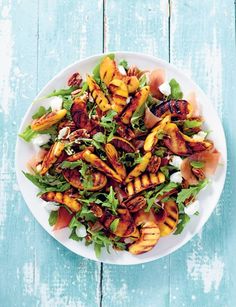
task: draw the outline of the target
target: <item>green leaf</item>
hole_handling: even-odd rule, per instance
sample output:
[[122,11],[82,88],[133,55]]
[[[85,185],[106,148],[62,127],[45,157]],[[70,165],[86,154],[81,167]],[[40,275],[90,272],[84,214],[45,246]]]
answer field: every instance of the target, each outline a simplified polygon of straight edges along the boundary
[[67,168],[72,169],[73,169],[77,167],[82,165],[82,160],[78,160],[80,161],[69,162],[71,161],[63,161],[60,165],[61,168],[64,169],[69,169]]
[[124,153],[120,156],[119,160],[127,167],[130,168],[140,163],[141,162],[143,157],[142,156],[140,153],[140,152],[129,153],[123,152]]
[[77,220],[78,219],[74,216],[71,220],[69,226],[70,230],[71,229],[75,228],[73,227],[77,228],[78,226],[78,228],[82,226],[83,226],[83,224]]
[[40,106],[37,111],[37,112],[33,114],[32,119],[37,119],[41,117],[48,112],[47,111],[45,108],[46,107]]
[[174,233],[174,235],[177,235],[181,233],[185,227],[188,222],[190,221],[190,217],[187,214],[183,213],[184,214],[179,214],[179,222],[176,229]]
[[106,136],[101,132],[96,133],[94,136],[93,134],[93,139],[97,142],[104,144],[106,143]]
[[94,248],[95,254],[97,258],[100,258],[101,254],[101,252],[102,246],[99,244],[95,242],[94,243]]
[[167,150],[165,147],[158,147],[158,149],[154,151],[154,154],[159,157],[163,157],[165,153]]
[[197,185],[195,186],[191,186],[191,187],[187,189],[182,189],[178,194],[177,201],[178,205],[180,203],[184,203],[184,201],[191,197],[196,197],[196,196],[200,191],[202,189],[208,184],[208,180],[206,179],[202,181]]
[[202,125],[202,121],[194,120],[185,120],[184,123],[184,128],[193,128],[200,127]]
[[82,238],[77,236],[75,229],[77,228],[73,228],[71,233],[69,237],[71,239],[77,241],[81,241],[84,239]]
[[147,85],[147,78],[145,74],[143,74],[141,78],[139,80],[139,88],[141,88]]
[[122,59],[119,63],[119,65],[123,66],[125,70],[128,70],[128,62],[124,59]]
[[57,126],[58,125],[54,125],[49,128],[45,130],[39,131],[38,130],[38,134],[48,134],[50,135],[53,142],[54,142],[58,135]]
[[72,98],[70,96],[67,96],[63,97],[63,108],[67,110],[67,117],[70,121],[72,119],[70,111],[72,106],[73,102]]
[[51,211],[48,221],[50,226],[52,226],[56,224],[58,217],[58,211]]
[[193,168],[200,169],[204,167],[205,163],[202,161],[191,161],[190,164]]
[[174,79],[171,79],[169,83],[169,84],[171,88],[171,93],[169,97],[168,98],[168,99],[172,98],[170,99],[181,99],[183,98],[183,94],[180,87],[179,83]]
[[82,94],[86,91],[87,91],[89,87],[88,88],[88,83],[86,82],[84,82],[82,86],[80,94],[81,92]]
[[113,119],[117,114],[117,112],[113,110],[109,110],[104,116],[102,116],[101,120],[101,124],[110,123],[112,123]]
[[32,139],[38,135],[38,132],[35,131],[31,129],[31,126],[27,126],[24,131],[20,134],[19,133],[19,137],[20,137],[26,141],[26,142],[30,142]]
[[120,220],[121,219],[117,218],[115,219],[114,219],[110,225],[110,230],[114,233],[116,230],[118,226]]
[[72,86],[74,87],[70,87],[66,89],[55,90],[51,93],[46,96],[46,98],[48,98],[56,96],[66,96],[71,95],[71,93],[77,89],[78,89],[78,86]]
[[[97,219],[94,215],[92,211],[87,207],[86,203],[83,203],[83,205],[80,212],[76,214],[79,216],[77,217],[81,217],[79,218],[83,219],[88,222],[88,221],[95,222]],[[89,202],[87,199],[86,202],[88,201],[89,204]],[[80,200],[81,202],[81,199]]]
[[111,141],[115,133],[117,128],[117,124],[115,120],[114,122],[114,118],[117,114],[118,113],[113,110],[109,110],[107,114],[102,117],[101,120],[100,125],[105,128],[105,129],[107,136],[107,142]]
[[42,176],[38,174],[34,174],[34,175],[29,173],[23,172],[23,173],[28,180],[29,180],[36,186],[40,189],[40,194],[47,192],[54,191],[63,192],[69,189],[70,188],[70,184],[67,182],[66,181],[62,175],[58,175],[54,176],[47,174],[43,176]]
[[131,118],[131,124],[133,128],[133,129],[137,129],[142,131],[146,131],[147,130],[144,124],[144,115],[146,107],[146,105],[144,102],[140,107],[136,109]]
[[108,207],[114,214],[118,214],[116,212],[117,207],[119,203],[117,197],[116,199],[115,193],[112,186],[110,186],[110,190],[108,195],[106,195],[107,200],[101,203],[103,204],[100,204],[104,207]]

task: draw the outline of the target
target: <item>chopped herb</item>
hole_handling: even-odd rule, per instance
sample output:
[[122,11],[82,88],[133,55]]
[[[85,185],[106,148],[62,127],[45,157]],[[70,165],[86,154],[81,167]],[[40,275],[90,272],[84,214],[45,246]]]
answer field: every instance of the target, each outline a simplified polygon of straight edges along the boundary
[[125,70],[128,70],[128,62],[124,59],[122,59],[119,63],[119,65],[124,67]]
[[170,99],[181,99],[183,98],[183,94],[180,87],[179,83],[174,79],[171,79],[169,83],[169,84],[171,88],[171,93],[169,97],[167,98]]
[[185,120],[184,123],[184,128],[193,128],[200,127],[202,125],[202,121],[194,120]]
[[185,227],[188,222],[190,221],[190,217],[187,214],[183,213],[184,214],[179,214],[179,222],[176,229],[174,233],[174,235],[177,235],[181,233]]
[[193,168],[200,169],[204,167],[205,165],[206,164],[202,161],[191,161],[190,164]]
[[77,89],[78,89],[78,86],[72,86],[74,87],[70,87],[66,89],[64,89],[56,90],[46,96],[46,98],[49,98],[55,96],[67,96],[71,94],[71,93]]
[[26,142],[30,142],[32,139],[38,135],[38,132],[33,130],[32,130],[31,126],[27,126],[24,131],[20,134],[19,133],[19,137],[20,137],[26,141]]
[[145,74],[143,74],[139,80],[139,87],[141,88],[147,85],[147,78]]
[[118,226],[120,220],[121,219],[117,218],[115,219],[114,219],[110,225],[110,230],[114,233],[116,230]]
[[64,169],[68,169],[66,168],[73,169],[77,167],[82,165],[82,160],[78,160],[80,161],[69,162],[71,161],[63,161],[60,165],[61,168]]
[[48,221],[50,226],[52,226],[56,224],[58,217],[58,211],[51,211],[51,213],[50,213]]

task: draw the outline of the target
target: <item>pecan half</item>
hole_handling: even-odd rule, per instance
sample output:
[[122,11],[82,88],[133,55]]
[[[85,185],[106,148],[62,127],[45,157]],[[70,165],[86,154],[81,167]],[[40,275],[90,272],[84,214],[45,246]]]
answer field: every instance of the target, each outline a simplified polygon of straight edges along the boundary
[[103,210],[96,204],[94,202],[90,208],[93,213],[96,217],[101,218],[103,215]]
[[151,173],[157,173],[160,167],[161,163],[161,158],[157,156],[152,156],[149,164],[147,170]]
[[125,202],[126,207],[127,207],[130,212],[136,212],[140,210],[141,209],[146,206],[146,199],[142,196],[137,196],[133,198],[126,201]]
[[82,79],[81,75],[77,72],[73,74],[72,74],[70,78],[68,80],[68,86],[79,86],[81,84],[82,80]]
[[78,129],[76,130],[69,135],[69,141],[72,142],[78,138],[89,138],[90,136],[90,135],[86,129]]
[[140,71],[137,66],[133,65],[128,69],[127,74],[129,76],[134,76],[138,77],[140,73]]
[[135,138],[135,135],[133,131],[129,128],[123,124],[119,122],[118,124],[117,133],[123,138],[124,138],[129,141],[134,138]]
[[194,175],[199,179],[197,180],[201,180],[200,181],[205,179],[206,178],[204,173],[203,169],[197,168],[199,169],[195,168],[192,168],[192,171]]

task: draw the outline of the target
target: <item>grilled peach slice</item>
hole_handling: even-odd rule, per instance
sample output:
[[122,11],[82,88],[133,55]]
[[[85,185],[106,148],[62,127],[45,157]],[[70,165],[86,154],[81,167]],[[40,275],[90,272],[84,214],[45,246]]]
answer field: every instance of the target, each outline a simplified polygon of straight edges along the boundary
[[102,61],[100,65],[100,76],[102,81],[108,86],[111,81],[114,77],[117,70],[116,64],[114,60],[107,56]]
[[157,243],[160,237],[160,230],[156,223],[155,223],[151,221],[146,221],[141,227],[140,234],[140,238],[134,243],[129,246],[129,252],[132,254],[137,255],[150,251]]
[[176,124],[172,123],[168,123],[165,127],[164,130],[168,137],[164,138],[164,142],[167,148],[168,148],[174,153],[180,155],[186,155],[192,152],[188,149],[186,142],[183,137],[182,133],[179,130]]
[[122,179],[120,175],[118,174],[112,169],[104,162],[97,156],[94,154],[89,150],[85,150],[82,155],[82,159],[91,164],[92,166],[105,173],[105,174],[113,179],[118,182],[122,182]]
[[152,151],[152,150],[157,143],[158,141],[158,132],[164,130],[164,128],[166,125],[166,124],[170,122],[171,118],[170,116],[166,116],[166,117],[162,119],[160,123],[155,127],[152,129],[151,133],[148,134],[145,140],[144,145],[144,150],[147,152]]
[[[74,187],[79,189],[80,190],[84,190],[84,187],[82,181],[81,183],[79,168],[74,168],[76,169],[67,169],[63,170],[63,175],[68,182]],[[86,187],[86,190],[91,191],[96,191],[101,189],[106,185],[107,181],[107,179],[105,175],[98,171],[93,171],[91,174],[91,187]]]
[[153,209],[151,208],[149,212],[145,212],[144,209],[143,209],[139,211],[134,214],[134,221],[136,226],[139,226],[144,223],[148,221],[149,221],[153,222],[157,224],[157,218],[155,213]]
[[150,151],[143,156],[143,157],[141,162],[135,166],[133,170],[130,172],[126,178],[125,182],[127,183],[131,181],[135,178],[141,175],[146,169],[150,161],[152,155]]
[[181,119],[186,119],[190,113],[191,111],[191,105],[185,100],[167,100],[169,101],[165,101],[158,105],[156,105],[152,108],[152,112],[153,112],[155,116],[160,117],[165,117],[166,115],[170,115],[174,117],[177,117]]
[[111,105],[106,97],[104,93],[100,88],[99,86],[92,77],[88,75],[86,80],[88,84],[90,92],[96,103],[100,109],[101,111],[105,112],[111,109]]
[[145,101],[146,101],[149,94],[149,86],[145,86],[136,93],[134,97],[131,101],[126,107],[123,112],[121,116],[121,121],[125,124],[129,124],[132,116],[135,110],[139,109]]
[[58,192],[48,192],[43,194],[42,193],[41,197],[44,201],[51,202],[56,202],[62,204],[63,204],[68,207],[71,211],[76,212],[80,211],[81,207],[81,205],[78,201],[76,197],[70,196],[69,193],[65,192],[64,193]]
[[145,173],[138,177],[137,177],[132,181],[127,184],[126,189],[129,196],[131,196],[142,191],[160,184],[164,182],[165,181],[165,177],[163,173],[159,172],[156,174],[151,173],[147,174]]
[[105,151],[108,159],[111,164],[117,173],[121,176],[122,180],[124,180],[126,176],[126,169],[124,165],[120,162],[119,161],[118,153],[116,149],[112,144],[109,143],[105,145]]
[[129,94],[130,93],[134,93],[139,87],[139,81],[137,77],[135,76],[126,76],[124,77],[123,78],[123,79],[127,86]]
[[203,141],[199,141],[195,140],[192,138],[184,134],[182,134],[183,138],[187,143],[189,147],[190,147],[193,152],[198,152],[206,150],[209,150],[213,148],[213,143],[207,140]]
[[122,112],[126,103],[126,102],[128,95],[128,90],[127,86],[124,82],[123,80],[117,79],[113,79],[109,84],[109,89],[112,94],[112,109],[116,111],[118,114]]
[[67,112],[67,110],[66,109],[62,109],[62,110],[50,112],[51,113],[46,114],[39,118],[32,121],[31,126],[32,130],[37,131],[41,131],[45,130],[49,128],[58,122],[63,118],[64,118]]
[[40,172],[41,175],[45,175],[46,173],[50,168],[57,160],[63,151],[65,145],[61,142],[55,142],[51,147],[47,154],[45,156],[42,163],[42,169]]
[[122,150],[126,152],[135,152],[135,147],[128,141],[123,138],[119,137],[113,137],[111,141],[112,144],[117,148]]
[[146,200],[142,195],[138,195],[134,197],[125,201],[124,203],[127,208],[128,208],[129,212],[133,213],[138,211],[145,207],[146,205]]
[[160,222],[158,222],[158,226],[160,230],[160,235],[162,236],[166,236],[172,233],[175,229],[178,223],[178,207],[176,203],[172,200],[168,200],[164,205],[164,208],[166,215],[164,220]]

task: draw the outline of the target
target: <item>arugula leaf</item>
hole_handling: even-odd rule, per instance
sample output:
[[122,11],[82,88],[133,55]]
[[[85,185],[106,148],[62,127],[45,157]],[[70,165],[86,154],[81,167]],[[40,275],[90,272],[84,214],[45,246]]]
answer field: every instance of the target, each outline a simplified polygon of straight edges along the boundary
[[[95,222],[97,219],[94,215],[92,211],[88,208],[88,206],[84,203],[81,209],[81,211],[76,214],[76,217],[81,217],[79,218],[83,219],[88,222],[88,221]],[[80,201],[83,201],[81,198]]]
[[180,87],[179,83],[174,79],[171,79],[169,83],[169,84],[171,88],[171,93],[169,97],[168,98],[168,99],[172,98],[170,99],[181,99],[183,98],[183,94]]
[[73,102],[72,98],[70,96],[67,96],[63,97],[63,108],[67,110],[67,117],[70,121],[72,118],[70,111],[73,103]]
[[49,112],[51,112],[51,108],[50,107],[47,111],[45,107],[41,106],[40,106],[37,111],[37,112],[33,114],[32,119],[37,119],[41,117],[45,114]]
[[196,197],[196,196],[200,191],[202,189],[208,184],[208,180],[206,179],[202,181],[197,185],[195,186],[191,186],[190,188],[186,189],[182,189],[178,194],[178,196],[176,201],[179,205],[179,203],[184,203],[185,200],[191,197]]
[[95,254],[97,258],[100,258],[101,254],[102,245],[95,242],[94,243],[94,248]]
[[81,241],[84,239],[82,237],[78,237],[76,233],[76,228],[73,228],[71,233],[69,237],[71,239],[77,241]]
[[84,225],[80,222],[79,222],[75,216],[74,215],[70,222],[69,227],[71,229],[75,228],[73,227],[77,228],[78,226],[78,228]]
[[80,94],[82,94],[86,91],[88,90],[88,83],[87,82],[83,82]]
[[117,124],[113,119],[117,114],[117,112],[113,110],[109,110],[107,114],[102,117],[101,120],[100,125],[105,128],[105,129],[107,136],[107,142],[110,142],[112,139],[115,133],[117,128]]
[[174,235],[177,235],[181,233],[185,227],[188,222],[190,221],[190,217],[187,214],[183,213],[184,214],[179,214],[179,222],[176,229],[174,233]]
[[117,214],[116,210],[119,203],[117,197],[116,199],[115,193],[112,186],[110,186],[110,190],[108,195],[105,194],[107,198],[107,200],[101,203],[103,204],[100,204],[104,207],[110,208],[109,209],[113,212],[111,213]]
[[160,167],[160,171],[164,174],[167,179],[169,179],[170,175],[170,171],[175,170],[177,170],[177,168],[171,165],[167,165]]
[[139,80],[139,88],[141,88],[147,85],[147,78],[145,74],[143,74]]
[[113,118],[117,115],[117,112],[113,110],[109,110],[111,111],[107,111],[109,112],[103,116],[102,115],[101,121],[101,125],[105,128],[107,128],[106,124],[108,123],[112,123],[113,122]]
[[68,169],[73,169],[77,167],[82,165],[82,160],[78,160],[80,161],[69,162],[71,161],[63,161],[60,165],[61,168],[63,169],[70,168]]
[[51,211],[48,221],[50,226],[52,226],[56,224],[58,217],[58,211]]
[[106,143],[106,136],[101,132],[99,132],[93,135],[93,140],[95,140],[97,142],[104,144]]
[[77,89],[78,89],[78,86],[72,86],[74,87],[70,87],[66,89],[55,90],[51,93],[46,96],[45,98],[49,98],[55,96],[67,96],[71,94],[71,93]]
[[146,104],[144,102],[140,107],[136,109],[131,118],[131,124],[133,128],[139,130],[143,132],[147,131],[147,129],[144,124],[144,113],[146,108]]
[[28,180],[29,180],[36,186],[40,189],[40,194],[44,194],[43,193],[52,191],[63,192],[69,189],[70,188],[70,184],[66,181],[62,175],[58,175],[54,176],[47,174],[43,176],[42,176],[38,174],[34,174],[34,175],[29,173],[23,172],[23,173]]
[[188,119],[184,121],[184,128],[193,128],[200,127],[202,125],[202,121],[194,120],[188,120]]
[[26,142],[30,142],[32,139],[38,135],[38,132],[37,132],[33,130],[32,129],[30,125],[26,127],[24,131],[20,134],[19,133],[19,137],[20,137],[26,141]]
[[202,161],[191,161],[190,164],[193,168],[199,169],[204,167],[205,163]]
[[116,230],[118,226],[120,220],[121,219],[117,218],[115,219],[114,219],[110,225],[110,230],[114,233]]
[[119,161],[123,163],[127,168],[132,167],[138,164],[142,161],[142,157],[140,153],[140,152],[129,153],[123,152],[124,153],[120,156]]
[[124,59],[122,59],[119,63],[119,65],[123,66],[125,70],[128,70],[128,62]]
[[165,153],[167,150],[165,147],[158,147],[158,149],[154,151],[154,154],[159,157],[163,157]]
[[102,231],[94,232],[89,229],[88,230],[92,237],[92,241],[94,242],[94,247],[95,253],[97,258],[99,258],[101,254],[101,251],[102,247],[106,247],[108,252],[109,252],[109,247],[112,243],[112,242]]

